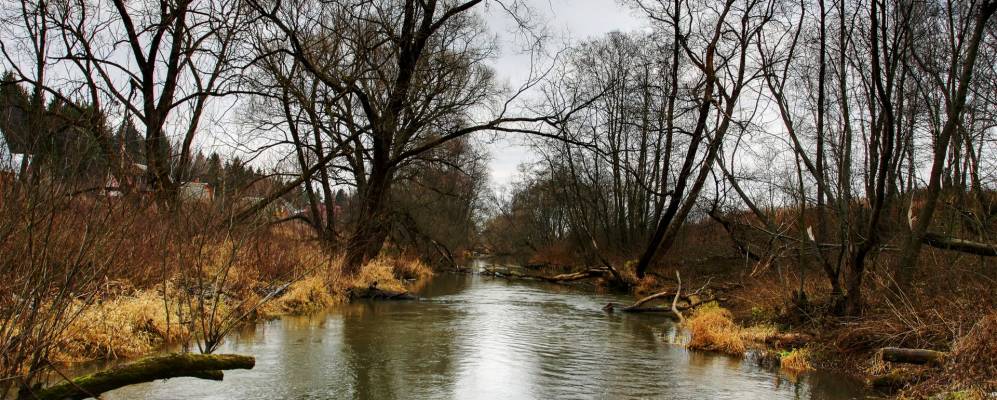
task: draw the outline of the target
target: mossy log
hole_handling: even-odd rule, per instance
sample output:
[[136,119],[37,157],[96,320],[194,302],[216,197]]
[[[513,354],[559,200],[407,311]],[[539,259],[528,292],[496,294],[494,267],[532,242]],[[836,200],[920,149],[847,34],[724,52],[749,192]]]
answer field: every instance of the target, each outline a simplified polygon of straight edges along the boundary
[[223,370],[238,369],[252,369],[255,364],[255,358],[251,356],[178,353],[169,355],[148,357],[99,372],[78,377],[66,382],[54,385],[29,394],[25,397],[43,400],[83,399],[98,396],[103,393],[126,386],[163,379],[182,377],[192,377],[219,381],[223,379]]
[[913,349],[905,348],[887,347],[880,350],[882,360],[891,362],[923,365],[927,364],[934,365],[941,365],[944,361],[946,353],[932,350],[922,349]]

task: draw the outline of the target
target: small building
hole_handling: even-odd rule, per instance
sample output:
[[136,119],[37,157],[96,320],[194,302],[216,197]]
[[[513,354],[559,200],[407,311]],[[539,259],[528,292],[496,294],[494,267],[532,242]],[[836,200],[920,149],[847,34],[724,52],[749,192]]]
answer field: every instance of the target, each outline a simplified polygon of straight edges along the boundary
[[113,174],[109,173],[105,181],[104,188],[100,191],[104,196],[113,197],[118,197],[123,195],[127,191],[139,193],[147,192],[151,189],[148,183],[147,174],[148,169],[146,165],[137,163],[131,163],[123,172],[123,176],[121,180]]
[[27,170],[30,166],[31,156],[23,153],[15,153],[8,145],[4,135],[0,134],[0,182],[11,182],[17,179],[23,170]]
[[214,200],[214,189],[209,183],[201,182],[197,178],[194,181],[181,183],[179,187],[180,200],[187,201],[209,203]]

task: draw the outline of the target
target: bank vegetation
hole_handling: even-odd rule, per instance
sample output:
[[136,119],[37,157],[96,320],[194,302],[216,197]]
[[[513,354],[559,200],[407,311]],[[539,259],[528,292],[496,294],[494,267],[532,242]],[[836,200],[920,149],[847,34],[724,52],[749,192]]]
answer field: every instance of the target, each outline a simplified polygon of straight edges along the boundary
[[[0,249],[0,396],[28,396],[66,361],[134,356],[171,344],[211,354],[238,323],[285,313],[300,313],[354,297],[404,298],[405,281],[429,275],[426,265],[457,270],[467,252],[511,256],[543,270],[538,276],[557,281],[600,280],[607,287],[667,303],[654,309],[682,315],[701,347],[736,352],[747,327],[765,326],[813,337],[807,346],[786,348],[786,365],[858,367],[874,375],[908,370],[880,362],[885,346],[947,353],[944,364],[923,366],[897,387],[912,397],[946,389],[978,394],[995,390],[993,348],[997,211],[995,137],[997,42],[994,1],[818,0],[629,0],[623,3],[647,21],[647,30],[608,33],[552,52],[550,39],[525,2],[484,0],[178,1],[5,0],[0,14],[4,76],[0,94]],[[499,136],[526,139],[537,158],[506,191],[489,192],[486,154],[480,140]],[[501,51],[488,16],[505,18],[534,62],[521,82],[504,82],[489,64]]]

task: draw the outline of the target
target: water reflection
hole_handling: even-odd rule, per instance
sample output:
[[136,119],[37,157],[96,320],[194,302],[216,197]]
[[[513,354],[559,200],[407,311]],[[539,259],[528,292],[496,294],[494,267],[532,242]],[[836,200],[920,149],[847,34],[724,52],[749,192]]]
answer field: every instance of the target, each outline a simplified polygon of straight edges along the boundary
[[625,298],[539,283],[515,282],[473,275],[442,275],[421,290],[422,301],[350,304],[320,316],[284,318],[235,333],[220,351],[256,355],[258,364],[254,370],[226,372],[225,382],[207,382],[184,378],[134,386],[107,394],[106,399],[150,398],[155,399],[203,398],[227,399],[264,398],[321,399],[334,398],[381,399],[546,399],[550,398],[595,399],[650,398],[687,399],[716,398],[745,399],[846,399],[863,397],[861,386],[833,376],[817,374],[791,379],[741,360],[712,354],[690,352],[668,342],[682,341],[671,322],[656,316],[605,314],[600,309],[607,301],[624,302]]

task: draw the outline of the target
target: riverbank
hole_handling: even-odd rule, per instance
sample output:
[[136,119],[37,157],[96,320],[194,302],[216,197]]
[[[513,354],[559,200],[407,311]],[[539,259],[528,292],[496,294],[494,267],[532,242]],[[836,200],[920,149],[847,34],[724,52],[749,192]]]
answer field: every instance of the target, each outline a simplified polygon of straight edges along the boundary
[[[717,273],[697,274],[695,270],[683,270],[681,296],[675,300],[678,283],[672,272],[655,271],[640,281],[625,269],[616,272],[627,281],[622,286],[610,272],[546,266],[532,271],[516,272],[496,269],[491,274],[514,279],[532,279],[576,285],[583,282],[598,291],[621,290],[632,295],[636,303],[607,306],[607,310],[651,312],[684,319],[683,324],[690,333],[687,348],[743,356],[749,351],[757,362],[774,364],[792,374],[818,369],[844,373],[863,381],[882,394],[902,398],[951,398],[986,399],[997,387],[997,313],[984,312],[974,317],[963,310],[941,309],[961,299],[972,305],[970,291],[953,294],[944,304],[910,296],[900,307],[888,301],[890,297],[877,293],[875,299],[886,299],[870,303],[860,317],[834,317],[829,308],[828,289],[810,280],[804,281],[803,296],[799,295],[800,280],[791,273],[770,271],[753,276]],[[915,347],[945,353],[943,362],[918,365],[884,360],[881,349],[889,347]],[[953,316],[948,325],[933,326],[918,314],[933,310],[935,314]],[[947,336],[937,333],[938,328],[953,330]],[[577,280],[552,279],[566,276],[581,277]],[[673,306],[684,316],[676,317]],[[871,286],[870,291],[885,290]]]
[[[239,325],[251,324],[284,316],[317,312],[353,299],[374,297],[389,298],[404,296],[431,277],[433,272],[427,265],[414,258],[382,257],[365,264],[355,277],[344,276],[340,257],[327,257],[316,243],[300,242],[282,255],[300,271],[287,281],[266,280],[250,265],[228,266],[226,271],[208,267],[201,285],[190,285],[191,280],[178,275],[168,279],[167,283],[145,288],[130,287],[127,282],[114,282],[117,288],[91,304],[76,303],[70,310],[75,316],[52,346],[48,360],[65,366],[87,362],[130,359],[156,352],[165,347],[177,345],[197,346],[212,334],[223,334]],[[226,244],[222,243],[215,250],[224,254]]]
[[611,398],[692,399],[847,400],[866,397],[862,385],[839,374],[818,371],[795,377],[773,368],[721,354],[693,351],[672,343],[688,333],[660,315],[605,313],[600,309],[608,302],[627,302],[629,296],[537,281],[497,279],[476,274],[438,273],[417,292],[420,301],[357,301],[339,305],[322,312],[280,318],[270,322],[247,326],[233,333],[217,353],[253,354],[258,364],[251,370],[227,374],[222,382],[175,380],[137,385],[106,394],[105,399],[168,399],[180,398],[257,399],[270,398],[483,399]]

